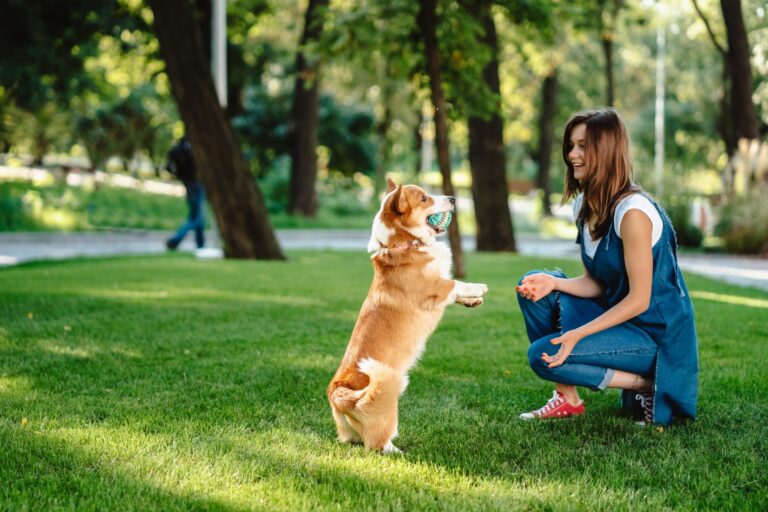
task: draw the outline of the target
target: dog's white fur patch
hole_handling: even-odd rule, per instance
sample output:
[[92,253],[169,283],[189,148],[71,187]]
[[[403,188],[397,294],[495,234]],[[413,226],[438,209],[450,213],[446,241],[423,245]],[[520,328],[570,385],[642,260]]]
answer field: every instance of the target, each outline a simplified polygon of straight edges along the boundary
[[367,251],[370,253],[374,253],[381,248],[386,246],[390,236],[394,234],[396,230],[389,228],[380,221],[379,213],[377,213],[374,220],[370,239],[367,246]]

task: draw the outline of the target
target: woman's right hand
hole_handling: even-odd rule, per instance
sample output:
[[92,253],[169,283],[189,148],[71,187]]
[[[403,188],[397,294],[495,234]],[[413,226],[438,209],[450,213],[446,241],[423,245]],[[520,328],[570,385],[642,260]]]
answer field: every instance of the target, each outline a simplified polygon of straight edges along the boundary
[[534,302],[546,296],[550,293],[555,290],[556,284],[555,277],[549,274],[543,273],[539,273],[526,276],[522,279],[521,284],[516,287],[516,290],[519,295]]

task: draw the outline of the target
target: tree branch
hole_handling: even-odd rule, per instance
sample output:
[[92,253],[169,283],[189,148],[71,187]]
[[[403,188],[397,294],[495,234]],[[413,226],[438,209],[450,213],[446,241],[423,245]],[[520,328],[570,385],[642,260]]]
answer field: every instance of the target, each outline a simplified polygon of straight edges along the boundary
[[724,56],[727,54],[727,50],[719,43],[710,25],[708,20],[700,8],[696,0],[692,0],[693,5],[699,16],[702,20],[713,43],[718,51]]

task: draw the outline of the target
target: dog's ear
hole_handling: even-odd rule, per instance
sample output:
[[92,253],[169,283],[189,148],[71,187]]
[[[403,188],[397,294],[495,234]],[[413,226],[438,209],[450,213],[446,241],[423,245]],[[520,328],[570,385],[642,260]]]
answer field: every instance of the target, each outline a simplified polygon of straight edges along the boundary
[[389,202],[389,206],[394,213],[398,215],[402,213],[403,209],[401,204],[402,188],[402,184],[396,188],[394,192],[391,196]]
[[386,193],[389,193],[393,191],[397,188],[397,186],[394,181],[390,178],[387,178],[387,184]]

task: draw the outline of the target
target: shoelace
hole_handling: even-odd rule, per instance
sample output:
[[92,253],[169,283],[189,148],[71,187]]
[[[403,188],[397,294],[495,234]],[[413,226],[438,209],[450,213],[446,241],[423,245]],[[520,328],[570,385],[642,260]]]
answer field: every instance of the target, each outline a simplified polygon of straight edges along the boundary
[[644,420],[645,424],[651,424],[653,421],[653,393],[638,394],[634,397],[641,402],[641,406],[643,410]]
[[542,415],[557,407],[563,403],[564,399],[558,395],[557,391],[554,391],[551,399],[542,407],[538,410],[536,412],[537,415]]

